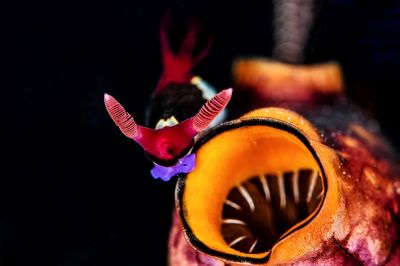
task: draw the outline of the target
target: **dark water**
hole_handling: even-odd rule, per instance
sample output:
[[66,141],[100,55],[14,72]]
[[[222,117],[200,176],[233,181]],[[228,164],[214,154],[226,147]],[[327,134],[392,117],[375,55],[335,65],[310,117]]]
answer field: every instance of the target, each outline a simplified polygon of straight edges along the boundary
[[[111,1],[103,3],[96,1],[8,1],[0,4],[0,53],[2,104],[2,171],[0,179],[0,265],[113,265],[165,265],[167,237],[173,203],[174,184],[153,180],[148,176],[151,164],[142,154],[141,148],[118,132],[103,108],[103,93],[108,92],[118,98],[139,122],[143,121],[144,109],[149,96],[156,84],[161,70],[158,37],[159,22],[167,7],[173,7],[181,13],[198,17],[214,37],[214,45],[207,59],[195,71],[219,89],[230,87],[230,63],[235,56],[253,54],[270,55],[272,34],[271,21],[271,6],[268,1],[227,3],[204,1]],[[382,121],[384,131],[398,146],[400,127],[396,118],[398,100],[394,95],[399,88],[400,46],[400,4],[393,1],[346,1],[328,0],[317,5],[318,14],[306,52],[308,63],[335,59],[342,62],[350,96]]]

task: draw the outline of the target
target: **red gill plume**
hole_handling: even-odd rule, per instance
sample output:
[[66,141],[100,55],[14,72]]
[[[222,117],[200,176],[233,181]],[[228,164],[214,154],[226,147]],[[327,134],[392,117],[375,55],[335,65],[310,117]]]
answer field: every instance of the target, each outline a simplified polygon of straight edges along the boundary
[[163,65],[164,69],[155,91],[155,95],[162,90],[170,83],[190,83],[191,78],[193,77],[192,70],[207,54],[211,46],[212,40],[210,37],[205,47],[199,52],[195,54],[196,45],[200,30],[199,22],[195,20],[190,20],[187,26],[188,28],[187,32],[179,49],[178,53],[174,53],[171,49],[168,36],[168,32],[171,30],[173,22],[173,16],[169,10],[164,16],[161,22],[160,31],[161,52]]

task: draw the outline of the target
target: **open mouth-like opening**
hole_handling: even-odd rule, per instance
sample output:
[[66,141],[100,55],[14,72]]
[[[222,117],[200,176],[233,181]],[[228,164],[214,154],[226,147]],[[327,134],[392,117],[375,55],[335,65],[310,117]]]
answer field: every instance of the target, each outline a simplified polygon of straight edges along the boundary
[[196,153],[196,167],[194,171],[179,180],[177,192],[178,207],[185,230],[192,244],[201,251],[232,261],[251,262],[256,263],[265,262],[274,246],[294,232],[306,225],[316,216],[324,201],[326,190],[326,183],[319,159],[306,138],[301,132],[287,124],[265,119],[250,119],[244,121],[229,123],[217,128],[197,144],[194,149]]
[[224,202],[222,213],[222,219],[221,232],[226,243],[232,248],[245,253],[259,253],[269,251],[280,237],[296,224],[302,221],[315,211],[318,206],[323,194],[322,181],[318,170],[310,168],[300,168],[298,169],[286,170],[282,172],[268,172],[253,176],[234,187],[230,191]]

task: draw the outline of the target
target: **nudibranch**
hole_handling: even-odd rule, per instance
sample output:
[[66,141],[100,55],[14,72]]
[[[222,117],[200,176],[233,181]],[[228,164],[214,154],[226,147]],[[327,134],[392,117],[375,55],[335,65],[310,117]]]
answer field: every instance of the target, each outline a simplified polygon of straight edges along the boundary
[[200,27],[198,21],[192,20],[188,24],[189,29],[178,52],[174,53],[171,49],[168,39],[168,34],[172,27],[174,21],[171,12],[167,12],[162,20],[160,30],[161,51],[164,70],[153,94],[147,112],[147,126],[138,125],[133,118],[113,96],[106,94],[104,96],[105,106],[112,119],[126,137],[130,138],[142,146],[146,155],[154,162],[155,166],[151,171],[152,176],[167,181],[179,173],[189,173],[194,167],[194,155],[189,154],[194,143],[194,139],[198,134],[214,124],[224,118],[224,109],[231,98],[232,89],[225,89],[217,94],[214,88],[201,78],[192,74],[193,68],[207,55],[211,42],[211,38],[208,39],[207,44],[200,52],[195,53],[197,36],[199,35]]
[[[190,173],[180,174],[176,189],[176,206],[178,214],[170,233],[169,256],[170,265],[400,265],[400,211],[400,180],[394,154],[389,145],[380,134],[376,125],[362,115],[361,111],[344,99],[340,67],[333,63],[312,67],[301,67],[260,59],[243,59],[236,62],[233,69],[236,91],[251,90],[258,98],[275,107],[260,108],[249,112],[237,119],[225,122],[215,127],[197,141],[192,151],[196,156],[196,168]],[[277,97],[271,86],[284,87],[288,93]],[[307,96],[299,99],[292,98],[293,93],[300,88]]]

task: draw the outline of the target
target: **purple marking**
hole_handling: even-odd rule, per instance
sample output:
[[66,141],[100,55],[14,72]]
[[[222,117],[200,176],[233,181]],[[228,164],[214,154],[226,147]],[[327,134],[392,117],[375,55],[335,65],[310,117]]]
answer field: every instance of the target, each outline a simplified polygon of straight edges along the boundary
[[174,176],[181,173],[189,173],[194,169],[195,165],[195,154],[190,154],[178,160],[178,162],[173,166],[167,167],[155,164],[155,165],[151,170],[151,175],[152,175],[154,179],[160,179],[164,181],[168,181]]

